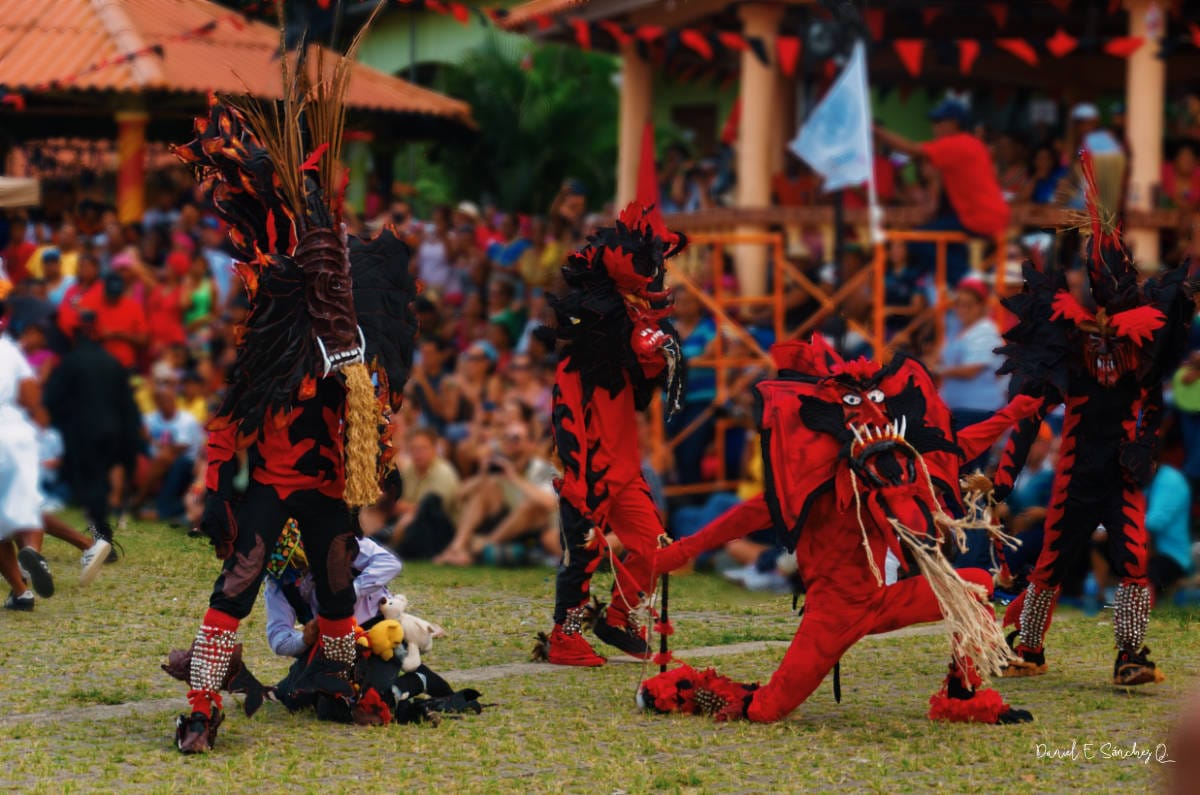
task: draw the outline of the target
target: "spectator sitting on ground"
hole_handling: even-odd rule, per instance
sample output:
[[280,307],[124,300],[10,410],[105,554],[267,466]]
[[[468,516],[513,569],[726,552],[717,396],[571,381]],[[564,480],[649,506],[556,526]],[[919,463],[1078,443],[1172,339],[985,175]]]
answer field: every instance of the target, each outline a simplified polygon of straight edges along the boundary
[[455,531],[454,519],[458,516],[458,501],[461,482],[452,464],[439,454],[439,437],[431,428],[416,428],[408,434],[407,451],[397,456],[397,465],[402,484],[401,496],[396,505],[397,519],[388,533],[390,546],[405,557],[413,559],[431,559],[445,549],[453,539]]
[[178,407],[179,375],[161,364],[155,367],[153,390],[155,410],[144,417],[146,433],[150,444],[150,462],[148,470],[142,479],[136,500],[137,505],[143,504],[151,494],[157,492],[156,513],[144,513],[143,518],[157,518],[162,521],[183,523],[185,514],[183,497],[191,482],[196,459],[201,455],[206,439],[202,428],[194,416]]
[[552,465],[544,459],[533,455],[533,444],[527,423],[511,422],[505,428],[499,445],[487,447],[478,453],[482,472],[463,484],[460,493],[462,508],[455,536],[448,548],[434,559],[435,563],[463,566],[471,564],[482,554],[486,559],[501,558],[502,546],[529,536],[536,537],[545,553],[556,558],[562,553],[556,521],[557,497],[553,483],[556,474]]
[[[264,592],[267,640],[272,651],[279,656],[299,657],[307,653],[318,639],[316,588],[301,543],[298,526],[289,518],[267,565]],[[402,571],[401,560],[371,539],[358,540],[358,553],[353,562],[355,601],[354,617],[361,626],[377,615],[380,600],[391,596],[386,585]]]

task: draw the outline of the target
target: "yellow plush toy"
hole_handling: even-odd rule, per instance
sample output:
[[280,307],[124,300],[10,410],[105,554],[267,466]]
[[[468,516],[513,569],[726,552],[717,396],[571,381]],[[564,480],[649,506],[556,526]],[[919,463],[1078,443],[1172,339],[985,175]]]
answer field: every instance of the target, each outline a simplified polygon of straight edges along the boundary
[[359,637],[357,641],[358,645],[365,647],[385,661],[392,659],[395,649],[400,646],[404,638],[403,628],[399,622],[394,620],[381,620]]

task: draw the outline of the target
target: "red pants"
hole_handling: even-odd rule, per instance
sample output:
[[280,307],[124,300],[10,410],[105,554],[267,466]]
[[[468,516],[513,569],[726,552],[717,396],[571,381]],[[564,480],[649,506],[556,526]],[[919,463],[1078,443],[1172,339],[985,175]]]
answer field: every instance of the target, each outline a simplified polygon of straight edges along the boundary
[[[807,593],[802,621],[782,662],[767,684],[755,692],[747,714],[750,720],[765,722],[779,720],[791,712],[811,694],[848,649],[864,636],[891,631],[915,624],[941,620],[943,616],[936,598],[924,577],[916,576],[878,590],[858,599],[839,590],[835,581],[815,583]],[[991,588],[991,576],[981,568],[958,571],[964,580]]]

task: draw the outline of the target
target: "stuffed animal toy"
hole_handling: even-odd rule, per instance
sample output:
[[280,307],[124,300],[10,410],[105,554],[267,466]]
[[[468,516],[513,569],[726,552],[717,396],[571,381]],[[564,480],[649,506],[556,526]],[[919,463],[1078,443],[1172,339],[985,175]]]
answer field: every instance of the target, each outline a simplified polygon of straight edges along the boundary
[[445,636],[445,630],[437,625],[407,613],[408,603],[406,596],[398,594],[380,599],[379,611],[385,620],[400,622],[406,644],[406,650],[402,668],[407,674],[415,671],[421,664],[421,654],[432,651],[432,639]]
[[357,639],[357,645],[370,649],[371,653],[386,661],[391,660],[395,653],[395,649],[404,642],[406,634],[400,622],[386,619],[378,622]]

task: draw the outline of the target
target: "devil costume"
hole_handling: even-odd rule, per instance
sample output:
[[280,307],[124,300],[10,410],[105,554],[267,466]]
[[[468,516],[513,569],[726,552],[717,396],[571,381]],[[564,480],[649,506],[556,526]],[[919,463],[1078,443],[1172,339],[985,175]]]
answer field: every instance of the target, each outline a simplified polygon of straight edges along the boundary
[[[701,553],[756,530],[775,527],[781,544],[794,553],[806,590],[802,622],[779,667],[765,686],[737,684],[711,670],[700,672],[685,665],[646,680],[638,697],[643,705],[659,711],[701,712],[721,719],[780,720],[806,699],[852,645],[864,636],[945,618],[951,628],[953,657],[943,688],[930,699],[932,719],[1005,723],[1031,720],[1029,713],[1009,707],[994,690],[982,688],[985,676],[1001,667],[1009,655],[990,608],[991,577],[985,570],[953,570],[939,548],[943,542],[962,544],[964,528],[984,523],[976,508],[967,512],[967,519],[952,520],[949,514],[963,514],[959,467],[985,450],[1011,424],[1037,410],[1038,400],[1021,396],[988,420],[956,432],[927,370],[917,360],[898,354],[885,366],[863,359],[845,362],[818,336],[810,343],[782,343],[771,349],[780,373],[755,387],[766,477],[765,494],[734,507],[699,533],[670,545],[658,553],[656,567],[671,571]],[[886,586],[881,575],[889,551],[903,562],[915,561],[921,573]]]
[[[283,103],[212,101],[208,116],[195,121],[196,139],[175,151],[192,170],[219,215],[231,225],[230,238],[240,258],[238,268],[251,303],[221,409],[210,427],[205,509],[200,524],[224,563],[190,654],[188,711],[177,719],[176,746],[186,754],[210,750],[223,717],[220,692],[240,651],[237,630],[258,594],[270,553],[288,517],[296,517],[312,572],[319,606],[319,640],[309,658],[313,689],[351,709],[355,700],[350,673],[355,660],[354,588],[351,565],[357,554],[357,528],[348,507],[372,503],[378,494],[380,427],[389,408],[398,405],[411,362],[415,322],[410,306],[415,290],[408,272],[409,248],[388,229],[369,242],[347,237],[340,219],[340,190],[333,184],[341,135],[339,106],[349,74],[348,60],[339,61],[325,81],[309,86],[301,58],[293,75],[284,56],[284,85],[293,87]],[[251,482],[240,505],[234,508],[232,487],[240,449],[247,452]]]
[[[1138,685],[1163,681],[1164,675],[1149,658],[1143,643],[1152,602],[1148,580],[1144,490],[1154,476],[1163,403],[1162,384],[1178,365],[1187,348],[1187,335],[1194,309],[1194,288],[1183,265],[1139,284],[1138,273],[1120,241],[1119,231],[1103,222],[1092,185],[1088,192],[1092,227],[1086,265],[1094,311],[1072,297],[1062,271],[1050,272],[1032,261],[1024,265],[1024,291],[1004,301],[1018,322],[1004,335],[1012,390],[1045,397],[1041,412],[1020,424],[1004,451],[996,481],[1000,495],[1010,489],[1044,416],[1060,402],[1066,407],[1062,441],[1044,527],[1043,544],[1026,591],[1006,610],[1005,623],[1018,627],[1011,637],[1018,657],[1005,671],[1005,676],[1031,676],[1047,672],[1043,642],[1064,575],[1087,558],[1093,532],[1102,524],[1107,531],[1108,556],[1119,581],[1114,602],[1113,624],[1117,648],[1113,684]],[[1084,171],[1091,184],[1091,163],[1085,158]]]
[[[667,234],[651,211],[632,203],[613,226],[598,230],[583,249],[571,255],[562,270],[567,290],[550,301],[556,317],[556,328],[542,330],[549,344],[560,343],[560,357],[553,394],[552,425],[554,440],[563,475],[558,482],[564,555],[556,583],[555,627],[550,637],[543,636],[534,656],[560,664],[595,665],[604,663],[579,633],[586,618],[599,639],[638,657],[649,657],[645,625],[646,595],[653,591],[653,555],[664,529],[642,473],[636,412],[646,409],[658,388],[668,389],[668,410],[679,404],[684,369],[677,334],[667,319],[670,295],[664,290],[665,261],[687,245],[683,236]],[[614,532],[626,551],[623,561],[614,561],[615,579],[611,604],[593,616],[589,601],[590,579],[602,558],[605,532]]]

